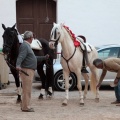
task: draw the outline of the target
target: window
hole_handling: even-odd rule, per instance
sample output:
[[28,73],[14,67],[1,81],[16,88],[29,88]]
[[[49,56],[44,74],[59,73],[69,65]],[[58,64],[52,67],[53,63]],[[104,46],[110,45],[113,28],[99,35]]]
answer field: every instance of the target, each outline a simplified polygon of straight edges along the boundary
[[111,57],[118,57],[119,49],[119,47],[112,47],[110,48],[106,48],[99,51],[98,52],[99,58],[101,59],[105,59]]

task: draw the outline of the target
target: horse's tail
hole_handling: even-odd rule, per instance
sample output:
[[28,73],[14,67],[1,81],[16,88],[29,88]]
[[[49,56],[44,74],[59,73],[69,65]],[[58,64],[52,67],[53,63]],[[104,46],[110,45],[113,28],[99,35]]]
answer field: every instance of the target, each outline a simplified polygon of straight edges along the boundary
[[90,88],[92,92],[96,94],[97,90],[96,91],[96,86],[98,82],[98,70],[94,71],[97,73],[91,73],[90,78]]

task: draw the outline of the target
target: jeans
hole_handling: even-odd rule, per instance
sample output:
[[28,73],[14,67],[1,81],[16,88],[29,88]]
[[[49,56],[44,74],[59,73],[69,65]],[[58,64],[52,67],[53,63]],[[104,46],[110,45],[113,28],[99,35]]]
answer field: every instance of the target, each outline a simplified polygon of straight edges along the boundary
[[118,84],[116,87],[114,87],[116,99],[116,101],[120,101],[120,81],[119,79]]

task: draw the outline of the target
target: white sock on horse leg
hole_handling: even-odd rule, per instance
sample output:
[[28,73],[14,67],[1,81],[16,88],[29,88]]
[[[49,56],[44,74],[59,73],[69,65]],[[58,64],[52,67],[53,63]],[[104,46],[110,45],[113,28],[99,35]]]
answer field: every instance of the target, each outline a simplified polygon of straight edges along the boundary
[[45,95],[45,89],[41,89],[41,92],[39,92],[43,95]]
[[83,92],[81,91],[79,91],[80,97],[80,99],[83,99]]
[[66,97],[64,98],[69,99],[69,97],[68,92],[70,91],[66,90],[65,89]]
[[17,87],[17,94],[20,95],[21,95],[22,91],[21,87]]
[[52,87],[50,87],[49,86],[48,91],[52,93]]

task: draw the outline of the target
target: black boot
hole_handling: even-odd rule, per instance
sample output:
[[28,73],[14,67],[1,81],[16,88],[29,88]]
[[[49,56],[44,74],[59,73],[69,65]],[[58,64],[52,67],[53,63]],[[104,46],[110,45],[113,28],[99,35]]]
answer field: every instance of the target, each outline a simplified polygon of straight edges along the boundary
[[85,59],[86,63],[86,65],[87,65],[91,64],[89,62],[87,50],[86,45],[85,47],[85,51],[84,49],[83,55]]
[[82,73],[89,73],[84,65],[81,70]]
[[86,64],[85,61],[86,57],[85,59],[86,55],[85,57],[86,52],[85,54],[86,51],[83,51],[83,62],[82,66],[83,64],[81,71],[83,73],[89,73],[86,68]]

